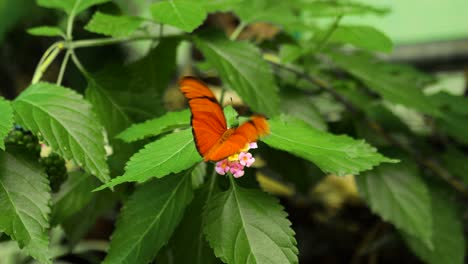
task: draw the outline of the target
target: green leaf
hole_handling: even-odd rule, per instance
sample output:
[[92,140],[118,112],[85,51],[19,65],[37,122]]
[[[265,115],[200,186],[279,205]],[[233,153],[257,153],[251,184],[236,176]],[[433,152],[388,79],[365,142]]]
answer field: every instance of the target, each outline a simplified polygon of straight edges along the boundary
[[0,219],[0,231],[9,235],[12,239],[17,241],[21,248],[25,248],[26,252],[33,257],[43,263],[51,263],[48,247],[49,243],[47,232],[49,227],[50,199],[50,189],[47,177],[41,170],[40,166],[30,158],[26,157],[26,153],[16,150],[11,153],[0,151],[0,206],[1,210]]
[[287,1],[277,0],[257,0],[253,1],[249,1],[248,3],[241,3],[234,7],[234,13],[239,16],[242,22],[246,24],[250,24],[256,22],[267,22],[275,24],[281,26],[290,27],[297,24],[298,20],[296,16],[293,12],[291,3]]
[[209,243],[214,250],[216,256],[226,263],[298,263],[296,243],[294,232],[290,227],[290,223],[277,199],[258,190],[244,189],[231,181],[231,187],[226,191],[217,194],[210,199],[203,212],[205,225],[204,232]]
[[468,145],[468,127],[466,124],[468,117],[455,113],[443,113],[442,116],[435,119],[435,123],[436,123],[438,128],[454,138],[460,142]]
[[31,28],[27,30],[27,34],[28,33],[35,36],[40,36],[59,37],[64,37],[65,35],[61,28],[50,26],[39,26],[37,27]]
[[114,173],[119,174],[123,173],[123,168],[125,163],[128,159],[137,149],[135,146],[123,143],[121,140],[116,140],[115,136],[134,123],[146,120],[162,114],[164,110],[161,102],[163,93],[169,82],[175,68],[175,60],[177,45],[179,40],[175,38],[169,38],[163,40],[143,58],[135,62],[125,66],[117,65],[107,68],[88,79],[88,86],[86,92],[86,97],[93,105],[99,119],[106,129],[109,141],[113,149],[114,154],[109,157],[109,161]]
[[91,199],[82,209],[70,216],[64,219],[61,223],[66,235],[68,241],[71,246],[75,245],[83,239],[89,232],[92,227],[96,225],[96,222],[101,215],[112,212],[115,207],[117,200],[114,194],[110,191],[104,191],[91,193]]
[[100,12],[96,12],[88,23],[85,27],[85,29],[91,32],[102,34],[107,36],[118,37],[128,36],[129,35],[139,28],[143,21],[141,18],[122,15],[118,16],[106,14]]
[[444,167],[448,169],[450,173],[462,180],[467,186],[468,184],[468,174],[466,173],[468,170],[468,156],[466,155],[462,152],[453,147],[451,147],[442,156],[442,161],[444,165]]
[[1,149],[5,150],[4,139],[8,134],[13,127],[13,111],[11,107],[10,102],[6,100],[2,97],[0,97],[0,149]]
[[346,55],[335,53],[329,55],[337,65],[347,71],[358,79],[365,83],[368,88],[379,94],[385,99],[395,104],[401,104],[409,108],[434,116],[440,115],[440,113],[430,100],[414,82],[408,82],[406,78],[393,75],[388,69],[388,65],[378,62],[373,58],[360,54]]
[[93,76],[93,78],[88,80],[88,87],[86,91],[86,97],[93,105],[100,120],[104,125],[108,133],[111,140],[119,133],[134,123],[143,121],[162,114],[164,110],[161,102],[164,90],[167,88],[175,68],[176,49],[179,41],[177,38],[165,38],[143,58],[129,65],[109,67]]
[[222,12],[230,11],[239,4],[240,4],[246,1],[247,0],[202,0],[203,2],[203,6],[207,12],[209,12],[224,11]]
[[389,165],[385,164],[378,167],[371,171],[356,177],[359,191],[365,199],[373,211],[387,221],[393,224],[399,229],[412,235],[419,238],[427,247],[433,248],[432,237],[433,236],[432,229],[433,225],[432,218],[432,212],[436,213],[431,206],[431,197],[426,183],[420,178],[416,167],[408,164]]
[[276,116],[279,112],[279,103],[278,88],[274,80],[270,65],[263,59],[258,49],[250,43],[244,42],[233,42],[218,36],[208,36],[206,37],[196,37],[195,42],[206,58],[217,70],[223,82],[238,93],[243,100],[256,112],[263,113],[269,116]]
[[452,112],[462,115],[468,115],[468,107],[465,106],[468,105],[468,99],[464,96],[455,96],[443,91],[429,96],[429,99],[436,105],[440,108],[445,110],[449,110]]
[[175,229],[182,218],[185,208],[192,200],[193,194],[190,173],[185,173],[181,174],[176,174],[160,179],[156,179],[139,187],[129,199],[122,210],[112,237],[108,254],[103,263],[140,263],[144,264],[148,263],[154,259],[158,252],[167,242]]
[[432,239],[433,249],[428,248],[425,243],[413,236],[403,233],[403,238],[416,255],[418,255],[425,263],[432,264],[444,264],[448,263],[455,264],[463,264],[466,252],[466,242],[463,233],[463,229],[462,218],[458,211],[457,203],[452,194],[437,185],[433,184],[429,186],[432,210]]
[[304,55],[304,49],[300,47],[297,45],[288,44],[284,44],[280,46],[280,49],[279,54],[282,64],[287,64],[293,62],[299,58]]
[[338,175],[357,174],[362,171],[368,170],[377,165],[384,162],[396,162],[396,160],[390,159],[378,153],[375,148],[369,145],[363,140],[355,140],[347,136],[343,135],[338,136],[321,131],[310,126],[303,121],[287,116],[283,116],[269,120],[270,129],[271,131],[270,135],[261,140],[272,147],[289,152],[295,155],[310,161],[317,165],[321,170],[327,173],[333,173]]
[[103,130],[91,108],[90,104],[74,91],[63,87],[48,83],[38,83],[30,86],[17,97],[13,103],[13,107],[17,122],[22,126],[36,134],[40,133],[46,143],[55,151],[66,159],[71,159],[84,168],[88,172],[96,176],[103,182],[109,181],[109,171],[107,166],[104,145]]
[[167,246],[158,256],[156,263],[181,263],[204,264],[221,263],[214,255],[213,251],[209,246],[202,231],[203,225],[201,213],[212,191],[208,185],[195,192],[195,197],[187,208],[181,221],[171,238]]
[[393,44],[391,40],[383,33],[375,28],[371,26],[351,26],[339,25],[336,29],[332,34],[329,40],[331,42],[346,43],[350,43],[356,47],[372,51],[379,51],[389,53],[393,50]]
[[239,122],[237,118],[238,118],[238,112],[230,105],[229,105],[225,107],[224,106],[223,110],[228,127],[234,127],[238,126]]
[[321,131],[327,131],[327,123],[326,123],[316,107],[314,101],[310,98],[305,96],[301,93],[295,94],[289,93],[291,94],[283,94],[282,97],[282,105],[281,103],[282,112],[289,115],[302,120],[311,126]]
[[201,162],[195,166],[191,174],[192,181],[192,185],[193,189],[197,189],[203,184],[207,173],[206,169],[207,165],[207,163],[203,162]]
[[176,0],[168,0],[155,3],[151,6],[152,15],[155,20],[159,22],[177,27],[187,32],[191,32],[202,24],[205,19],[207,14],[204,8],[198,3],[192,1]]
[[64,11],[68,14],[70,14],[71,13],[74,8],[75,10],[75,14],[77,14],[85,10],[94,5],[105,3],[111,1],[109,0],[36,0],[37,4],[42,7],[60,9]]
[[124,182],[144,182],[153,177],[161,178],[171,173],[177,173],[188,168],[198,162],[202,159],[196,150],[191,130],[187,129],[180,132],[176,132],[168,135],[147,145],[141,150],[130,158],[125,169],[125,174],[113,179],[106,184],[101,186],[96,190],[101,190],[107,187],[111,187]]
[[126,142],[131,142],[143,139],[147,137],[160,135],[160,134],[182,127],[190,125],[190,110],[187,109],[182,111],[176,112],[169,112],[162,116],[157,118],[146,121],[142,123],[135,124],[125,130],[116,136],[120,139]]
[[51,218],[52,225],[56,225],[62,223],[67,218],[81,210],[91,201],[93,194],[91,191],[99,185],[99,183],[96,178],[85,172],[77,171],[68,174],[68,179],[62,184],[58,193],[54,194],[52,199],[53,203]]

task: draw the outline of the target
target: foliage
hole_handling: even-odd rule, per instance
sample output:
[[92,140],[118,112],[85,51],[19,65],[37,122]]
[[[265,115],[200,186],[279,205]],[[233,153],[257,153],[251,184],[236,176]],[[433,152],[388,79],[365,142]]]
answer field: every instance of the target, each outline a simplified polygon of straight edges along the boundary
[[[39,61],[30,85],[13,100],[0,99],[0,259],[3,245],[18,256],[18,261],[29,261],[28,256],[42,263],[50,263],[68,255],[90,256],[86,249],[107,251],[102,263],[298,263],[309,246],[300,244],[304,236],[291,207],[297,205],[318,207],[320,182],[325,179],[348,179],[341,192],[358,201],[368,216],[378,215],[377,226],[384,222],[396,228],[386,228],[383,239],[368,237],[354,254],[359,258],[365,250],[383,251],[388,245],[387,237],[402,237],[397,242],[426,263],[464,263],[466,245],[461,212],[468,209],[461,202],[468,195],[466,171],[467,98],[442,92],[428,95],[423,88],[435,79],[408,66],[385,62],[372,52],[390,53],[393,48],[392,40],[371,25],[343,25],[342,17],[365,14],[385,15],[388,9],[346,1],[206,0],[197,2],[185,0],[136,1],[132,7],[125,7],[125,1],[93,0],[36,0],[36,5],[61,12],[46,11],[64,17],[64,22],[51,26],[38,25],[26,30],[31,35],[56,39]],[[190,111],[186,109],[176,83],[186,73],[199,76],[207,82],[222,103],[229,128],[245,122],[251,112],[266,115],[270,129],[269,135],[259,139],[254,155],[258,161],[238,180],[231,173],[221,176],[216,174],[217,165],[204,162],[197,150],[191,130]],[[89,246],[87,234],[97,225],[110,219],[115,225],[100,246]],[[240,23],[220,28],[212,24],[219,11],[231,11]],[[61,58],[55,84],[45,73]],[[114,49],[98,50],[96,59],[86,54],[96,47],[114,45]],[[72,62],[85,86],[67,69]],[[341,201],[340,195],[331,197],[336,211]],[[273,196],[274,190],[285,196],[281,201]],[[61,230],[59,239],[54,238],[55,229]],[[138,41],[146,43],[146,48],[134,44]],[[91,35],[101,35],[97,38],[80,38]],[[34,137],[34,144],[24,141]]]

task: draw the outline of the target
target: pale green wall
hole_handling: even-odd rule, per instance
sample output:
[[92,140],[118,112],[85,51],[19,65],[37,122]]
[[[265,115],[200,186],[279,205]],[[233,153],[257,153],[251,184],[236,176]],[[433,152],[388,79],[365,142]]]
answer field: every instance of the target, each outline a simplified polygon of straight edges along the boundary
[[371,15],[367,15],[362,17],[347,17],[342,22],[350,24],[360,24],[373,25],[389,35],[395,44],[403,44],[429,42],[445,40],[449,40],[468,39],[468,0],[368,0],[360,0],[359,2],[377,6],[390,7],[392,11],[388,15],[381,17]]

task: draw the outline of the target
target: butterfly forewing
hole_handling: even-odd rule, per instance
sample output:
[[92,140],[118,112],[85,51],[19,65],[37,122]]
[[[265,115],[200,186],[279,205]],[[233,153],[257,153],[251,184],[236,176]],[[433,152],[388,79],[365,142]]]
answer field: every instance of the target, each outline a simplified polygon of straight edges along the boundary
[[182,91],[188,100],[192,115],[191,122],[196,145],[197,149],[202,156],[205,156],[208,152],[221,138],[223,134],[227,129],[226,121],[221,107],[217,101],[214,95],[204,83],[192,77],[185,77],[179,82],[181,91]]

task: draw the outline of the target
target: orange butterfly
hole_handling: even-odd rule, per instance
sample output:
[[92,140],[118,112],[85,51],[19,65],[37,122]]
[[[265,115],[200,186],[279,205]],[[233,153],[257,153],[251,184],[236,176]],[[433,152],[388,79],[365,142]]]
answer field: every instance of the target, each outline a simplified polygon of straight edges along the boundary
[[269,134],[269,126],[266,119],[262,116],[258,115],[253,115],[250,120],[235,128],[228,128],[222,108],[213,94],[206,84],[193,77],[184,77],[179,81],[180,89],[188,100],[192,115],[191,118],[192,132],[194,136],[196,147],[198,151],[205,161],[219,161],[239,152],[249,143],[255,141],[261,136]]

